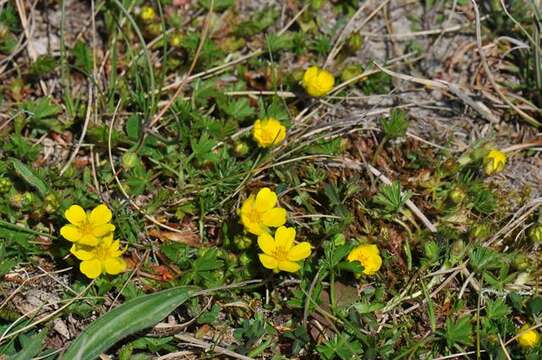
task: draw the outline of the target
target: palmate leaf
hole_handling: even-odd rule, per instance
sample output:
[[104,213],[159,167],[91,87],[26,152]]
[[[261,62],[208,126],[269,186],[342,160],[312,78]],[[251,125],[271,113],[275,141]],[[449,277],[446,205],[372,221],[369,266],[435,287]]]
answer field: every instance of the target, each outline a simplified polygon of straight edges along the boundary
[[387,185],[382,186],[378,194],[374,196],[373,200],[376,204],[384,206],[384,211],[388,213],[396,213],[403,207],[407,200],[411,197],[412,193],[409,191],[401,192],[400,183],[395,181],[393,184]]
[[455,344],[459,344],[468,345],[472,344],[472,328],[471,319],[469,316],[465,316],[454,321],[447,318],[446,325],[446,331],[445,336],[448,347],[451,348]]

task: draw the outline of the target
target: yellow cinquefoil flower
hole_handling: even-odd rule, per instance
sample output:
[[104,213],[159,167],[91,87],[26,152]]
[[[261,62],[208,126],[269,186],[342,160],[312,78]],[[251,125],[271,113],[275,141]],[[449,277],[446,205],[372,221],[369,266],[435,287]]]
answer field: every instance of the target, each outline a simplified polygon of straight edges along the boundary
[[285,139],[286,135],[286,130],[285,126],[280,123],[281,122],[274,118],[268,118],[264,119],[259,119],[255,121],[253,126],[252,133],[254,139],[260,147],[267,147],[280,144]]
[[114,275],[121,273],[126,269],[126,262],[120,257],[123,252],[124,251],[119,249],[121,243],[117,240],[113,241],[113,234],[107,235],[109,236],[104,237],[100,244],[94,247],[75,244],[71,247],[70,252],[83,262],[80,263],[80,271],[89,278],[92,279],[96,278],[103,273]]
[[317,97],[321,97],[327,95],[332,89],[334,85],[335,80],[333,75],[329,72],[327,70],[321,69],[316,66],[310,66],[305,72],[303,78],[303,85],[306,91],[310,96]]
[[257,235],[268,232],[268,227],[278,227],[284,225],[286,221],[286,210],[282,208],[276,207],[277,201],[277,194],[266,187],[259,190],[259,191],[256,195],[252,194],[243,204],[240,211],[241,222],[249,233]]
[[101,237],[103,237],[111,233],[115,230],[115,226],[113,224],[109,224],[112,218],[112,213],[106,205],[101,204],[88,213],[79,205],[72,205],[65,211],[64,216],[71,223],[60,228],[61,235],[68,240],[82,245],[95,246],[99,243]]
[[367,275],[372,275],[376,273],[380,268],[382,264],[382,258],[380,257],[379,250],[377,246],[373,244],[367,244],[363,245],[360,245],[353,249],[348,255],[347,260],[351,262],[354,261],[359,261],[364,268],[363,273]]
[[524,325],[519,331],[519,336],[517,340],[520,346],[524,348],[532,348],[536,346],[539,342],[540,341],[540,337],[539,333],[535,330],[526,330],[531,326],[527,325]]
[[506,164],[507,158],[505,153],[497,149],[492,149],[484,158],[484,169],[485,173],[489,176],[499,172],[503,170]]
[[258,244],[264,254],[259,254],[259,258],[264,267],[275,272],[283,271],[290,272],[295,272],[299,270],[301,266],[296,262],[307,258],[311,253],[311,247],[308,242],[304,242],[294,245],[294,241],[296,233],[295,229],[282,226],[276,230],[274,238],[267,233],[260,234],[258,238]]

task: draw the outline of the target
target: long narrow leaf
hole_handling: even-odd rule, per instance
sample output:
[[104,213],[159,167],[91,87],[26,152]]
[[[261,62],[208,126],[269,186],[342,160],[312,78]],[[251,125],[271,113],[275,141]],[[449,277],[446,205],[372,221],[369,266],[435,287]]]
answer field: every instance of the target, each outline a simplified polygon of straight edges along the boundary
[[18,159],[12,158],[11,160],[15,171],[24,181],[37,190],[42,197],[45,197],[50,191],[48,185],[41,179],[28,167]]
[[138,297],[127,302],[107,313],[95,321],[84,331],[79,336],[69,347],[61,358],[65,360],[92,360],[96,358],[123,338],[142,330],[153,326],[173,311],[190,297],[194,293],[187,288],[182,287],[164,290],[159,292]]

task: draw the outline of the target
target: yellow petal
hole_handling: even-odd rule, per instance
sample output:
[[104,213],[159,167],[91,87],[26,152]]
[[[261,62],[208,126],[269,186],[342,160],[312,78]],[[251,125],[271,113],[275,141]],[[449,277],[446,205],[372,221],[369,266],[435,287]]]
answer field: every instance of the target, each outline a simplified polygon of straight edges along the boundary
[[108,252],[111,257],[118,257],[124,253],[125,249],[120,249],[120,241],[118,240],[116,240],[110,244],[108,248]]
[[282,226],[276,230],[275,237],[276,246],[286,250],[289,250],[293,245],[296,233],[295,229]]
[[115,226],[111,224],[104,224],[102,225],[93,226],[92,233],[95,237],[102,237],[111,233],[115,230]]
[[313,81],[316,77],[318,73],[318,67],[314,66],[310,66],[305,72],[303,77],[303,81],[305,85],[307,85]]
[[247,221],[246,220],[243,224],[245,228],[246,231],[250,233],[255,235],[259,235],[267,232],[267,228],[259,224]]
[[300,269],[300,265],[297,263],[290,261],[280,261],[278,264],[278,266],[279,270],[289,272],[296,272]]
[[78,243],[82,245],[93,246],[97,246],[100,240],[100,239],[91,234],[85,234],[79,239]]
[[70,252],[74,255],[80,260],[86,261],[95,258],[95,256],[93,252],[92,251],[93,248],[89,247],[85,247],[74,244],[70,249]]
[[109,209],[105,204],[101,204],[92,210],[92,211],[89,218],[90,222],[94,225],[102,225],[107,223],[111,221],[112,217],[112,213]]
[[287,257],[289,261],[298,261],[307,258],[311,253],[311,247],[309,243],[307,242],[303,242],[294,246],[293,246],[289,252]]
[[271,209],[276,205],[277,201],[277,197],[276,193],[270,190],[269,188],[265,187],[260,190],[257,195],[255,200],[254,207],[260,212],[265,212]]
[[101,245],[106,248],[108,248],[112,247],[113,243],[113,233],[109,233],[108,235],[103,237],[101,240]]
[[255,198],[255,196],[254,195],[250,195],[243,203],[241,209],[241,215],[248,215],[253,209]]
[[105,271],[109,274],[114,275],[118,274],[122,272],[126,269],[126,264],[124,260],[120,258],[109,258],[105,260],[104,265]]
[[83,261],[81,262],[80,267],[80,271],[90,279],[94,279],[98,277],[102,272],[102,265],[100,261],[96,259],[92,259],[94,260]]
[[272,208],[264,213],[262,217],[262,221],[266,226],[273,227],[278,227],[284,225],[286,221],[286,218],[287,214],[285,209],[281,208]]
[[263,266],[268,269],[274,270],[278,269],[278,264],[277,260],[273,257],[265,254],[259,254],[259,258]]
[[272,236],[267,233],[263,233],[258,236],[258,245],[263,252],[268,255],[272,255],[275,250],[275,242]]
[[75,225],[77,225],[87,220],[87,216],[84,210],[81,206],[77,205],[72,205],[65,211],[64,215],[67,220],[71,223]]
[[81,239],[82,235],[82,234],[78,227],[75,226],[70,224],[71,225],[66,225],[61,228],[60,230],[60,234],[67,240],[73,242],[77,242]]

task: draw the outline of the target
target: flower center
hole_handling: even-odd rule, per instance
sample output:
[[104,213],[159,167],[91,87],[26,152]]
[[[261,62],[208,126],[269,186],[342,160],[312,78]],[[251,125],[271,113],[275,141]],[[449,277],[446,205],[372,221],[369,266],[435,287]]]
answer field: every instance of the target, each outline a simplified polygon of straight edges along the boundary
[[257,210],[258,209],[252,208],[250,212],[247,214],[250,221],[254,223],[261,223],[262,219],[262,214]]
[[108,247],[104,246],[97,246],[95,249],[95,257],[103,261],[109,257],[109,251]]
[[79,229],[84,235],[92,234],[93,232],[93,225],[87,220],[84,221],[84,222],[80,224]]
[[288,254],[288,250],[282,247],[276,247],[276,248],[273,254],[274,257],[279,260],[283,260],[287,259]]

